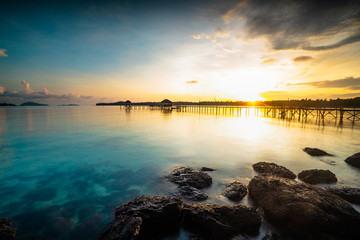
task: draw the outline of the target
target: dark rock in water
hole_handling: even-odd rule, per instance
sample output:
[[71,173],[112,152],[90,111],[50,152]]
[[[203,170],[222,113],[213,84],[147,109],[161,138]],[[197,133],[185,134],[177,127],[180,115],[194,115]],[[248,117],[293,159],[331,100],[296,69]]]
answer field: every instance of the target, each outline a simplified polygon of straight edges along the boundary
[[180,185],[183,186],[187,185],[190,186],[200,189],[208,187],[212,184],[212,179],[208,174],[201,171],[197,171],[190,168],[183,167],[179,167],[179,168],[174,169],[170,175],[169,174],[168,179],[172,182]]
[[327,187],[326,190],[340,197],[349,202],[356,204],[360,204],[360,190],[359,188],[341,187]]
[[103,231],[99,236],[98,239],[119,239],[115,236],[126,236],[130,238],[118,238],[121,239],[133,239],[136,235],[136,239],[156,239],[169,233],[177,230],[180,224],[181,216],[182,201],[180,197],[140,196],[124,204],[117,207],[115,213],[115,218]]
[[346,159],[345,158],[345,162],[347,162],[347,163],[356,167],[360,168],[360,152],[358,153],[357,153],[351,156]]
[[278,235],[277,234],[272,232],[268,232],[262,239],[263,240],[278,240],[280,239]]
[[179,192],[181,195],[183,197],[188,200],[195,201],[203,201],[208,199],[209,198],[206,194],[195,188],[190,186],[180,186],[179,188]]
[[261,217],[257,214],[255,210],[249,207],[241,205],[232,206],[224,205],[203,204],[191,203],[184,203],[183,209],[184,221],[184,226],[191,231],[200,232],[212,239],[227,239],[237,234],[257,234],[261,224]]
[[310,169],[312,170],[305,170],[301,172],[298,174],[298,178],[307,183],[312,184],[334,183],[337,182],[337,178],[336,178],[335,174],[328,170],[314,169]]
[[302,150],[312,156],[333,156],[333,155],[326,152],[320,149],[316,148],[311,148],[307,147]]
[[11,220],[7,218],[0,218],[0,239],[3,240],[14,240],[16,235],[16,229],[15,229]]
[[255,171],[259,173],[274,175],[275,176],[287,178],[291,179],[295,179],[296,177],[296,176],[293,172],[286,168],[282,166],[278,165],[274,163],[262,162],[260,162],[253,165],[252,165]]
[[142,219],[139,217],[124,216],[120,216],[108,224],[102,231],[98,237],[98,239],[105,240],[114,240],[119,239],[128,240],[133,239],[137,236],[139,235]]
[[215,169],[206,167],[203,167],[199,170],[202,171],[215,171]]
[[229,199],[235,201],[240,201],[247,193],[247,189],[245,185],[237,181],[234,182],[226,184],[226,188],[223,194]]
[[345,238],[356,239],[360,233],[360,213],[355,210],[352,206],[337,196],[328,192],[321,188],[289,179],[266,175],[261,175],[253,178],[248,185],[249,194],[252,199],[263,209],[265,217],[270,223],[277,227],[278,231],[292,239],[328,239],[325,234],[335,235],[340,237],[339,239]]

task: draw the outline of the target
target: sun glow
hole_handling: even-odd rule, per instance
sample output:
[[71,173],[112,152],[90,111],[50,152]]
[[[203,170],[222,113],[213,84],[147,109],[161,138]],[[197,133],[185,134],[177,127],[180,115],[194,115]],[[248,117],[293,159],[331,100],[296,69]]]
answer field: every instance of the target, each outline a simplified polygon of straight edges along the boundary
[[265,100],[259,96],[260,93],[272,89],[280,79],[274,72],[261,69],[253,69],[243,69],[232,72],[226,75],[225,79],[219,87],[222,93],[226,95],[230,98],[235,100],[256,101],[261,100]]

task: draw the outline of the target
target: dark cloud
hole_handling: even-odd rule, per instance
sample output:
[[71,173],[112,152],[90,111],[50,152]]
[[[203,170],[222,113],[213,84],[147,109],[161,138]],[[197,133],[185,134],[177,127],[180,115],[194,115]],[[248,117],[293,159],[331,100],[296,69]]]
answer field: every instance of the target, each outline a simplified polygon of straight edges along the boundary
[[[360,1],[356,0],[290,0],[244,0],[233,9],[227,12],[223,17],[226,23],[238,19],[245,19],[245,27],[248,38],[265,37],[269,40],[273,49],[280,50],[286,49],[321,50],[325,50],[337,48],[342,46],[360,41]],[[331,44],[318,46],[310,40],[320,37],[327,39],[335,36],[340,33],[346,34],[344,39]]]
[[328,96],[331,98],[347,98],[360,97],[360,92],[354,92],[356,93],[341,94],[335,94]]
[[185,83],[190,84],[194,84],[199,82],[195,80],[191,80],[193,81],[188,81]]
[[264,60],[263,59],[262,64],[266,64],[273,63],[277,61],[277,59],[273,58],[269,58]]
[[328,80],[312,82],[308,82],[293,84],[286,84],[289,85],[302,85],[313,86],[319,88],[344,88],[354,90],[360,90],[360,77],[356,78],[350,77],[347,78],[335,80]]
[[313,59],[313,57],[309,56],[299,56],[293,59],[291,60],[296,63],[309,61]]

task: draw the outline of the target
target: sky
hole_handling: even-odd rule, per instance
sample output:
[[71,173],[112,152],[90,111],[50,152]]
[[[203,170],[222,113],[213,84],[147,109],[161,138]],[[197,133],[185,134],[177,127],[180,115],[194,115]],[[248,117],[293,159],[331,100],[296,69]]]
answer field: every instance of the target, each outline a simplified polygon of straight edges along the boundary
[[351,98],[360,96],[360,0],[350,0],[215,0],[109,1],[19,1],[13,0],[1,5],[0,13],[0,102],[19,103],[31,101],[55,105],[72,103],[91,106],[97,102],[109,102],[129,100],[133,102],[160,101],[166,98],[175,101],[263,100]]

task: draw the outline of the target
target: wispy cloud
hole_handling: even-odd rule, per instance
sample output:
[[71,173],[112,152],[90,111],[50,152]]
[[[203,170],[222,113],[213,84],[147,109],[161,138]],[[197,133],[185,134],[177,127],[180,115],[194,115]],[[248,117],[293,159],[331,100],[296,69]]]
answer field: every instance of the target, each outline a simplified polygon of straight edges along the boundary
[[262,64],[268,64],[277,62],[278,60],[274,58],[269,58],[264,60],[263,59]]
[[309,56],[300,56],[296,57],[293,59],[291,60],[295,63],[305,62],[308,61],[313,60],[313,57]]
[[360,77],[356,78],[350,77],[346,77],[348,78],[333,80],[326,80],[322,81],[308,82],[292,84],[291,83],[287,84],[288,86],[295,85],[295,86],[302,85],[312,86],[318,88],[342,88],[354,90],[360,90]]
[[199,82],[196,80],[191,80],[193,81],[188,81],[185,83],[190,84],[195,84]]
[[6,51],[8,50],[0,48],[0,57],[8,57],[8,54],[7,56]]
[[237,52],[238,50],[234,48],[227,46],[223,46],[223,45],[219,39],[225,38],[229,38],[230,36],[230,31],[226,29],[216,29],[213,34],[198,34],[192,35],[192,38],[196,40],[207,39],[215,43],[221,48],[225,51],[230,52]]
[[[359,42],[360,40],[360,31],[359,27],[360,21],[360,15],[358,11],[360,7],[360,1],[347,0],[337,1],[321,1],[305,0],[301,1],[293,0],[272,0],[262,1],[244,0],[228,11],[222,17],[225,23],[230,24],[233,22],[243,22],[246,33],[245,36],[250,39],[260,37],[264,37],[268,39],[272,48],[276,50],[295,49],[300,49],[314,51],[333,49],[349,44]],[[342,34],[343,38],[333,43],[330,39],[335,37],[339,38]],[[323,45],[318,39],[328,40],[329,44]]]

